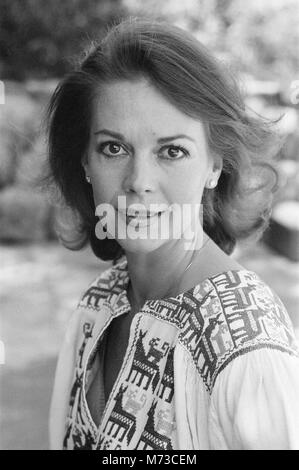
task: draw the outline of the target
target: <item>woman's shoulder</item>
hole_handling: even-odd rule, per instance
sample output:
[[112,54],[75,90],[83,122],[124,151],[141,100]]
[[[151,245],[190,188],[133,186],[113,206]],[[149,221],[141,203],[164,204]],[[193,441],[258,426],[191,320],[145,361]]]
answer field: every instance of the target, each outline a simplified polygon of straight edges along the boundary
[[97,319],[99,311],[105,311],[105,307],[108,297],[118,290],[119,270],[116,266],[107,266],[95,277],[86,285],[82,289],[75,308],[69,320],[69,328],[75,328],[71,325],[78,324],[83,324],[88,323],[92,325]]
[[99,310],[103,301],[107,299],[111,294],[119,292],[121,287],[126,280],[127,272],[122,259],[117,264],[108,266],[87,285],[82,291],[77,307],[94,310]]
[[[212,276],[208,280],[212,288],[210,292],[210,297],[217,301],[218,308],[228,324],[235,324],[232,333],[237,330],[238,334],[239,342],[256,336],[259,332],[264,331],[269,337],[275,332],[277,327],[282,327],[287,330],[292,330],[292,325],[289,316],[283,303],[278,295],[255,271],[243,268],[241,269],[231,269]],[[243,327],[238,323],[240,320],[243,325]],[[244,332],[247,331],[248,335]]]
[[[187,316],[181,334],[181,340],[190,352],[198,370],[208,388],[211,389],[220,371],[235,358],[255,350],[264,348],[281,351],[293,355],[298,355],[298,345],[290,319],[285,307],[278,295],[253,271],[245,269],[232,269],[212,276],[207,279],[191,292],[192,294],[194,308],[191,315]],[[198,341],[193,341],[195,336]]]
[[[218,313],[223,316],[227,323],[233,324],[232,333],[236,330],[239,332],[238,337],[240,341],[244,342],[248,337],[253,337],[264,328],[270,337],[274,327],[283,326],[288,329],[292,329],[292,325],[285,307],[280,298],[274,290],[254,271],[243,268],[241,269],[230,269],[212,276],[206,280],[210,287],[207,305],[210,305],[209,313],[213,314]],[[268,323],[268,329],[263,322],[265,320],[271,323],[272,329]],[[248,330],[248,336],[245,335],[246,326]],[[240,320],[244,328],[241,328]],[[249,324],[245,321],[249,319]],[[255,322],[255,328],[252,326]]]
[[116,302],[116,294],[121,293],[120,285],[121,281],[122,265],[109,266],[96,276],[82,291],[76,306],[70,316],[65,329],[65,342],[73,347],[78,348],[90,338],[95,338],[114,312],[113,309]]

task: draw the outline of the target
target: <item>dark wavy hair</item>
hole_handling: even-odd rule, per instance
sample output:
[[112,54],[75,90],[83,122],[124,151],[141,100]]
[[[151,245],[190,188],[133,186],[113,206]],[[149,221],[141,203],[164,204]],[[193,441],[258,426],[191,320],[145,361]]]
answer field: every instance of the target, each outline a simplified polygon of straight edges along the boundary
[[191,34],[167,22],[141,18],[129,18],[111,26],[103,40],[92,42],[77,66],[60,81],[51,98],[46,115],[48,143],[48,173],[43,181],[54,185],[72,216],[72,237],[66,236],[62,229],[65,217],[58,228],[58,235],[65,246],[71,249],[80,249],[89,243],[95,255],[103,260],[117,261],[125,252],[115,239],[98,240],[95,236],[95,226],[98,220],[95,214],[95,207],[91,185],[86,182],[82,161],[88,147],[92,116],[92,104],[99,92],[102,84],[118,80],[135,80],[145,78],[164,95],[166,99],[187,115],[201,120],[204,126],[210,151],[219,154],[223,160],[223,168],[216,189],[204,189],[202,201],[203,207],[203,229],[223,251],[229,254],[233,251],[236,241],[253,235],[257,240],[268,225],[273,195],[277,188],[278,175],[275,160],[280,144],[279,135],[272,130],[273,123],[247,110],[239,88],[231,73]]

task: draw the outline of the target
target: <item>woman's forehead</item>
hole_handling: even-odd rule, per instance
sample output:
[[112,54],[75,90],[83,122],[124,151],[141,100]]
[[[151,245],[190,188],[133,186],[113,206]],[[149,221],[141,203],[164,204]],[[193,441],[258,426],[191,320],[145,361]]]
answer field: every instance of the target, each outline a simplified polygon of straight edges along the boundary
[[185,114],[171,103],[151,84],[145,80],[137,81],[120,81],[107,84],[102,86],[97,97],[94,102],[93,113],[93,128],[102,128],[113,127],[115,132],[125,132],[126,129],[130,130],[132,127],[141,131],[150,131],[155,134],[168,133],[169,135],[179,133],[191,133],[198,135],[199,130],[203,130],[202,125],[199,119],[195,119]]

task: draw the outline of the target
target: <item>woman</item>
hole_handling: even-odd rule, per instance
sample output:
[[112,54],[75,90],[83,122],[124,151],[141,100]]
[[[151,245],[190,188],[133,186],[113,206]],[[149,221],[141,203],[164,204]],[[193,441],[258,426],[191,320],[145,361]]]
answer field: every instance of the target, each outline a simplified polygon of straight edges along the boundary
[[225,69],[191,35],[167,23],[131,18],[112,28],[101,42],[95,43],[78,68],[63,79],[53,95],[48,112],[50,174],[67,204],[77,216],[77,239],[64,244],[76,250],[89,243],[98,259],[113,260],[113,265],[96,278],[84,292],[70,321],[57,366],[50,416],[51,447],[70,449],[253,449],[299,448],[299,407],[297,399],[299,388],[298,348],[287,312],[277,295],[253,272],[246,269],[230,257],[237,240],[250,236],[258,238],[267,226],[277,175],[272,162],[278,145],[269,125],[247,113],[236,85]]

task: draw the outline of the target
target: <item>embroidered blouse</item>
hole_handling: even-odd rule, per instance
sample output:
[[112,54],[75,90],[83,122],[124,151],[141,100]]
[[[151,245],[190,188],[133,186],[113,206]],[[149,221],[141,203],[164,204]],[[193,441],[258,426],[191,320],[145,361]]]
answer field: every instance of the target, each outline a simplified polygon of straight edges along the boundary
[[118,263],[105,271],[92,282],[84,293],[69,322],[57,364],[50,414],[50,448],[55,449],[153,449],[157,450],[246,449],[299,449],[299,351],[291,323],[285,308],[278,296],[255,272],[244,269],[227,271],[208,278],[184,293],[160,300],[148,300],[132,320],[128,345],[119,374],[106,404],[102,379],[98,400],[100,415],[99,427],[94,423],[85,397],[97,371],[103,379],[103,363],[110,360],[105,355],[105,344],[108,328],[113,319],[130,311],[127,290],[129,279],[125,255]]

